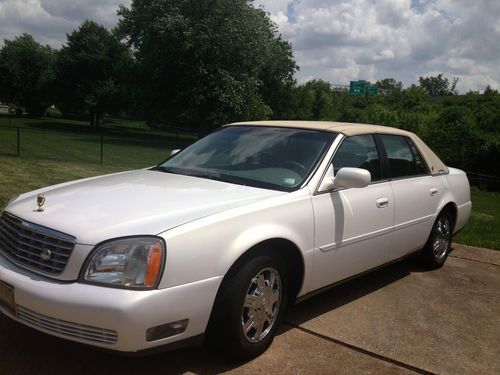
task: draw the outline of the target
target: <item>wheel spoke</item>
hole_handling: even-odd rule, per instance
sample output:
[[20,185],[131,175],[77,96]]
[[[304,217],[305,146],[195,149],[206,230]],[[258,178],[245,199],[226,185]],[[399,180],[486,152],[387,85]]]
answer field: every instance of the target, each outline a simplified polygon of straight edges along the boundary
[[260,293],[262,290],[266,287],[265,283],[265,279],[263,274],[261,272],[257,278],[256,282]]
[[244,307],[248,308],[252,310],[253,310],[257,309],[260,302],[258,297],[253,295],[247,295],[244,302]]
[[273,316],[271,315],[270,315],[266,317],[263,322],[263,326],[267,323],[266,327],[271,325],[273,320]]
[[269,302],[271,307],[279,300],[280,294],[279,290],[277,290],[272,292],[271,297]]
[[263,322],[260,322],[255,326],[256,330],[254,337],[254,338],[258,340],[261,336],[263,331],[263,326],[264,326]]
[[252,318],[254,317],[250,317],[247,322],[246,321],[243,325],[243,329],[246,335],[247,334],[248,334],[252,328],[254,328],[256,324],[254,319]]
[[273,271],[272,273],[271,271],[269,280],[269,284],[268,286],[272,289],[273,289],[276,281],[276,275]]

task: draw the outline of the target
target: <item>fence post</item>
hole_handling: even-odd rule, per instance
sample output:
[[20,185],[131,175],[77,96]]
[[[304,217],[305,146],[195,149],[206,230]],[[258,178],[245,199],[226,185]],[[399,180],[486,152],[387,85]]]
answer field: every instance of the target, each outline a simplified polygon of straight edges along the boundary
[[20,157],[20,127],[17,127],[17,156]]
[[101,134],[100,141],[100,164],[103,165],[103,134]]

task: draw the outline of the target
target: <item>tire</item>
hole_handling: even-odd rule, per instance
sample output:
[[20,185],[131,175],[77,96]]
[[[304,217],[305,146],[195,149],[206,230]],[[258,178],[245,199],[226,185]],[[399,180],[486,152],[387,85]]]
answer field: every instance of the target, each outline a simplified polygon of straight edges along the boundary
[[257,255],[240,264],[228,274],[222,284],[216,299],[207,331],[207,341],[210,346],[229,358],[236,360],[248,360],[256,357],[266,351],[272,343],[278,326],[283,318],[287,302],[287,287],[286,268],[283,261],[278,255]]
[[453,221],[451,215],[448,211],[442,211],[438,216],[434,224],[428,240],[423,250],[422,257],[425,265],[430,268],[435,269],[442,267],[448,257],[451,247],[453,232]]

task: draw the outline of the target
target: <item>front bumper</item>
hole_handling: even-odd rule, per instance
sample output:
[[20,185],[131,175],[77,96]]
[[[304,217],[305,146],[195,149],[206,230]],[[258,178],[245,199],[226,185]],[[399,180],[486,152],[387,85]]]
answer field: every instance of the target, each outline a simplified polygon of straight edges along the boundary
[[[66,339],[108,349],[126,352],[135,352],[169,344],[202,334],[206,328],[218,288],[222,280],[221,276],[165,289],[146,291],[136,291],[96,286],[75,282],[64,282],[50,279],[30,272],[18,267],[0,255],[0,281],[13,287],[16,311],[9,310],[6,305],[0,304],[0,311],[14,320],[46,333]],[[146,332],[149,328],[189,318],[189,322],[185,331],[177,335],[151,342],[146,341]]]

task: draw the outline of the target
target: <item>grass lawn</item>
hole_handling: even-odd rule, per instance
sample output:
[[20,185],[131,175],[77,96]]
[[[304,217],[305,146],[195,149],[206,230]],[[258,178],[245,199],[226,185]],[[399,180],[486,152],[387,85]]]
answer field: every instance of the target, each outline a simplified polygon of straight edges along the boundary
[[473,246],[495,249],[500,251],[500,193],[488,192],[472,190],[472,213],[468,224],[454,239],[455,242]]
[[[20,131],[20,154],[21,158],[36,159],[62,160],[71,162],[90,163],[100,164],[101,156],[101,135],[89,133],[64,133],[23,128]],[[133,168],[154,165],[167,158],[171,150],[176,147],[176,142],[168,137],[152,136],[148,134],[138,135],[125,133],[103,136],[103,165]],[[17,128],[0,128],[0,156],[15,156],[17,152]]]
[[38,159],[63,160],[69,162],[101,164],[101,150],[103,165],[108,166],[130,168],[137,168],[156,164],[167,158],[171,150],[175,148],[182,148],[196,140],[198,135],[190,134],[183,134],[176,131],[154,130],[147,129],[143,122],[115,119],[107,119],[102,127],[97,130],[89,126],[88,122],[84,121],[47,117],[33,118],[0,116],[0,156],[15,156],[19,153],[22,158]]

